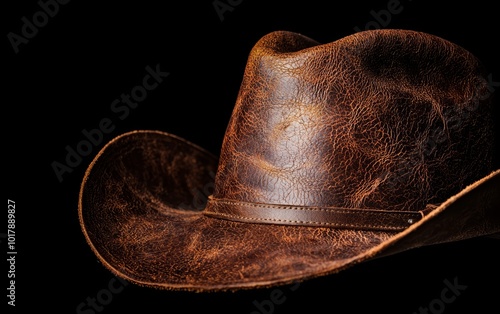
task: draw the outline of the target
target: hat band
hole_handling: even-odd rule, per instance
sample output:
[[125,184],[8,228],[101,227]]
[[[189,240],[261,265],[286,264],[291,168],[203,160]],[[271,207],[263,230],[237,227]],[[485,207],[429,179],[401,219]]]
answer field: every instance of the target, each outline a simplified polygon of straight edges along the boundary
[[410,211],[393,211],[370,209],[364,209],[327,207],[290,206],[286,205],[255,203],[237,201],[225,199],[217,199],[210,196],[203,213],[208,216],[227,220],[250,223],[271,224],[298,226],[308,226],[386,231],[402,231],[423,218],[430,210],[437,206],[432,205],[428,206],[425,210],[416,212]]

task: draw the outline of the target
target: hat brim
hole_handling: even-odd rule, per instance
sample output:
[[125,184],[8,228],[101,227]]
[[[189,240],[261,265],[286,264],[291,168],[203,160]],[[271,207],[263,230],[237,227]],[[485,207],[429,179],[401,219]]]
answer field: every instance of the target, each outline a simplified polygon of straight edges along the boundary
[[202,212],[204,199],[211,191],[217,166],[217,158],[201,148],[178,137],[160,131],[134,131],[117,137],[106,145],[95,158],[88,168],[81,186],[79,202],[79,219],[86,240],[101,262],[116,275],[139,285],[163,289],[207,291],[252,288],[284,284],[337,272],[358,263],[379,256],[392,254],[415,247],[457,240],[500,231],[499,198],[495,190],[499,185],[500,172],[496,171],[453,196],[420,221],[402,232],[374,231],[245,223],[207,217]]

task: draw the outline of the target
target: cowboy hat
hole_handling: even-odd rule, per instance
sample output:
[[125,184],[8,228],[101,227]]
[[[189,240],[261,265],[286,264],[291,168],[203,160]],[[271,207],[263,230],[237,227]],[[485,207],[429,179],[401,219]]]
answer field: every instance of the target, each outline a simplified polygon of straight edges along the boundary
[[409,30],[370,30],[353,34],[327,44],[321,44],[301,34],[283,31],[273,32],[262,37],[251,50],[235,106],[226,131],[219,157],[181,138],[161,131],[132,131],[113,138],[94,158],[84,175],[79,198],[79,220],[86,240],[100,261],[113,273],[138,285],[163,289],[207,291],[264,287],[285,284],[338,272],[361,262],[419,247],[500,233],[500,172],[492,167],[493,141],[493,122],[491,114],[491,94],[480,62],[468,51],[435,35]]

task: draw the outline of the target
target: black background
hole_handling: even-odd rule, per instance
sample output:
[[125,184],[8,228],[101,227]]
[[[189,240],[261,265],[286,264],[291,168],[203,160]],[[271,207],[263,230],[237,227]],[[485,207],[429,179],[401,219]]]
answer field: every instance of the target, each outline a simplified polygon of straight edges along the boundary
[[[284,30],[298,32],[324,43],[352,34],[355,26],[361,28],[375,19],[369,12],[387,9],[389,0],[325,4],[319,1],[233,1],[233,10],[225,12],[221,21],[211,1],[171,1],[95,2],[74,0],[59,7],[59,12],[15,53],[6,35],[11,32],[21,34],[23,15],[30,19],[41,9],[37,1],[19,1],[3,5],[2,20],[6,21],[3,40],[3,98],[5,195],[16,202],[16,310],[58,313],[75,313],[78,305],[102,293],[114,276],[99,263],[86,243],[78,223],[77,200],[80,184],[85,170],[104,143],[123,132],[140,129],[159,130],[175,134],[199,145],[218,155],[224,132],[236,98],[249,51],[258,39],[271,31]],[[304,282],[294,292],[288,287],[279,287],[285,298],[283,303],[268,309],[267,313],[413,313],[440,297],[446,279],[467,287],[455,301],[446,306],[443,313],[499,313],[500,258],[492,254],[500,248],[500,240],[478,238],[450,244],[428,247],[365,263],[338,274]],[[475,54],[492,74],[493,81],[500,81],[500,64],[498,60],[498,13],[485,1],[472,1],[464,6],[455,1],[441,2],[401,0],[402,12],[393,15],[385,28],[406,28],[432,33],[459,44]],[[222,293],[201,293],[158,291],[129,284],[100,309],[102,313],[127,313],[133,310],[142,313],[250,313],[257,310],[255,304],[268,300],[274,288]],[[65,173],[60,183],[50,165],[55,161],[64,163],[66,145],[74,147],[85,137],[80,132],[97,128],[102,118],[110,118],[116,126],[71,173]],[[110,108],[112,101],[141,83],[148,65],[153,68],[157,65],[170,75],[121,121]],[[6,295],[8,266],[4,262],[0,276],[4,278],[2,292]],[[7,224],[6,208],[0,229],[4,234]],[[6,239],[1,238],[2,251],[7,252]],[[2,307],[7,304],[7,296],[1,296]]]

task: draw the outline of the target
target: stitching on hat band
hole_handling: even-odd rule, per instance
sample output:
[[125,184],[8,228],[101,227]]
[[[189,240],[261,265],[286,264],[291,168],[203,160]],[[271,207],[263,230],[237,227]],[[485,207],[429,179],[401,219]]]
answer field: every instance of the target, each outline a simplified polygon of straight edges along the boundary
[[337,228],[343,228],[367,230],[392,231],[402,231],[423,218],[428,212],[391,211],[371,209],[345,208],[333,207],[314,207],[256,203],[237,201],[225,199],[217,199],[210,196],[206,207],[203,214],[211,217],[240,222],[252,223],[300,226],[311,226]]

